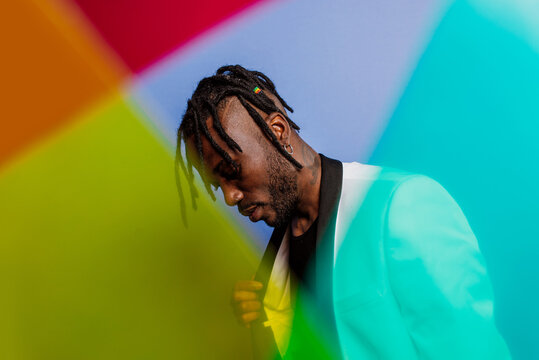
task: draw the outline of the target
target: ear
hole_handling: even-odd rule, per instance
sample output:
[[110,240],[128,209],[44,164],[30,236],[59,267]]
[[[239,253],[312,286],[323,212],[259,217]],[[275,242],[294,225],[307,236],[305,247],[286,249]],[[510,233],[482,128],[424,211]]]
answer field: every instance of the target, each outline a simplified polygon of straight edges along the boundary
[[288,144],[290,140],[290,132],[291,130],[287,120],[283,116],[280,112],[273,112],[266,117],[266,122],[279,141],[284,144]]

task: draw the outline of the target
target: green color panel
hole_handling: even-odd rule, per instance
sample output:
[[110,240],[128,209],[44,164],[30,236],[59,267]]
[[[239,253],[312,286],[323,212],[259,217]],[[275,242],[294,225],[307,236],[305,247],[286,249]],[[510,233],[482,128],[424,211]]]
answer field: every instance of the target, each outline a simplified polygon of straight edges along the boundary
[[495,310],[498,325],[516,359],[538,358],[539,289],[537,259],[539,255],[537,216],[539,212],[539,101],[539,52],[529,40],[532,33],[521,36],[522,32],[511,31],[519,13],[507,14],[513,8],[507,5],[505,13],[483,8],[491,2],[478,2],[456,1],[441,22],[419,64],[370,162],[426,174],[439,181],[455,198],[466,214],[487,261],[496,296]]
[[168,359],[247,358],[250,351],[248,332],[235,323],[229,303],[232,286],[236,279],[249,277],[254,273],[255,256],[244,237],[217,210],[205,197],[199,203],[199,211],[189,214],[189,229],[185,229],[181,223],[174,174],[173,157],[144,124],[144,120],[122,98],[113,98],[84,116],[70,128],[0,173],[0,359]]

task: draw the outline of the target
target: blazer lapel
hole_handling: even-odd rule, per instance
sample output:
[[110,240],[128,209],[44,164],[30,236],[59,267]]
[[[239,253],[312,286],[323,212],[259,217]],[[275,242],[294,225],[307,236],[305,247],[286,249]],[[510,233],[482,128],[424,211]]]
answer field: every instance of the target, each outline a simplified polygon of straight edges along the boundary
[[337,212],[342,189],[343,171],[342,162],[328,158],[320,153],[322,170],[321,179],[319,214],[319,221],[317,231],[317,245],[315,255],[315,298],[318,310],[322,316],[323,320],[324,331],[329,336],[328,343],[332,345],[334,354],[340,357],[340,348],[338,340],[333,301],[333,280],[334,258],[334,247]]
[[332,297],[327,295],[332,294],[332,280],[334,252],[334,240],[337,212],[342,186],[342,179],[343,173],[342,162],[328,158],[320,154],[321,159],[322,175],[320,192],[319,219],[317,231],[317,246],[315,256],[315,271],[316,283],[315,287],[317,296],[322,296],[323,300],[329,305]]

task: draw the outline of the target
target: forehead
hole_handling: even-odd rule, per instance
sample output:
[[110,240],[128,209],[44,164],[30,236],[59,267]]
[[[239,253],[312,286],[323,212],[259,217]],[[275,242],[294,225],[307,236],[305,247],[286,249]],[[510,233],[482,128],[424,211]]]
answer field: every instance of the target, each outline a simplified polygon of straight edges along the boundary
[[[231,147],[219,134],[214,123],[214,119],[210,116],[206,119],[206,124],[212,140],[235,160],[239,161],[242,157],[252,155],[255,150],[256,145],[260,145],[260,139],[264,135],[237,98],[231,97],[218,113],[221,126],[224,132],[239,145],[243,149],[241,153]],[[202,148],[202,154],[205,167],[210,167],[224,158],[217,152],[200,130],[200,137]],[[200,169],[200,157],[198,149],[196,146],[196,136],[193,135],[186,139],[186,147],[187,155],[199,171]],[[266,115],[260,112],[262,116]]]

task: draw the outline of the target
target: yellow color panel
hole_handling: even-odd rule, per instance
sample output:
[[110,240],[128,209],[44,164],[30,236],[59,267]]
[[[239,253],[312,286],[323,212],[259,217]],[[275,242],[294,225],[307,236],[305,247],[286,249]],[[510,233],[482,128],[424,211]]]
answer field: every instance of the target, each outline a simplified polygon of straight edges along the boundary
[[0,359],[112,359],[228,359],[248,358],[250,350],[248,331],[235,323],[229,299],[234,281],[252,276],[256,262],[255,256],[245,237],[220,213],[212,201],[202,197],[197,211],[190,211],[188,230],[182,226],[174,174],[173,155],[159,142],[134,107],[121,98],[111,99],[0,171],[0,310]]

